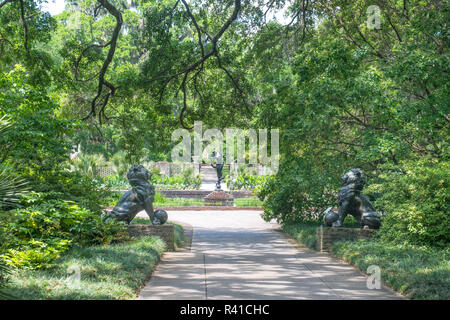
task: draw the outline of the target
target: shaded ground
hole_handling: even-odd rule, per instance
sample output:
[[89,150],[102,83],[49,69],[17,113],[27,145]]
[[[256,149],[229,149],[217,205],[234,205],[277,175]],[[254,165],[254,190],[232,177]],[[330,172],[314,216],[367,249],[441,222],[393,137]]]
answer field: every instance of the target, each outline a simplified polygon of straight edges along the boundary
[[204,211],[200,212],[190,211],[170,211],[169,219],[193,225],[193,236],[191,248],[179,252],[165,253],[161,262],[151,279],[139,294],[139,299],[301,299],[396,299],[403,298],[387,288],[368,290],[366,283],[367,278],[354,268],[327,255],[315,252],[298,246],[281,233],[277,224],[263,222],[259,212],[239,211]]

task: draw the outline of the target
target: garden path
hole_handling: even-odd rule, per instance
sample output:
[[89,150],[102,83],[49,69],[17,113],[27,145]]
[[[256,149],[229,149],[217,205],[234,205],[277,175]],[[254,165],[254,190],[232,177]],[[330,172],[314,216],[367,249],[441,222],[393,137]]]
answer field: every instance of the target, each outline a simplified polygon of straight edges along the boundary
[[[175,252],[166,252],[152,277],[139,294],[138,300],[152,299],[191,300],[216,299],[393,299],[402,299],[402,296],[383,286],[379,289],[368,289],[366,276],[353,267],[324,253],[319,253],[300,246],[281,232],[278,224],[265,222],[257,211],[169,211],[169,220],[190,224],[194,228],[191,247]],[[145,216],[145,212],[138,215]]]

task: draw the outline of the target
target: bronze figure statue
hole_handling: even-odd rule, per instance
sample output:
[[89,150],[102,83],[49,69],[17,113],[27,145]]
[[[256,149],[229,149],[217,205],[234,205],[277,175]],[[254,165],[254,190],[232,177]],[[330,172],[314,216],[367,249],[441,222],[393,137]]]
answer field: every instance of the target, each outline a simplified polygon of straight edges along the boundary
[[[219,152],[215,151],[213,151],[211,155],[211,166],[216,169],[217,174],[217,178],[216,187],[215,191],[221,191],[221,182],[223,179],[222,172],[224,164],[223,165],[223,160],[222,156]],[[214,165],[214,160],[217,163],[215,164]]]

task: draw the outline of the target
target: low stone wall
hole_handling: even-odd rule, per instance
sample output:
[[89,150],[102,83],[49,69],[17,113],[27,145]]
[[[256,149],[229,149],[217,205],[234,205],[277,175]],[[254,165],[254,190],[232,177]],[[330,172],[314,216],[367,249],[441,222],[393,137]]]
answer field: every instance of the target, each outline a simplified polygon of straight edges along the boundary
[[134,237],[147,236],[158,236],[166,243],[168,251],[175,251],[174,242],[174,225],[170,224],[159,225],[141,224],[130,224],[127,229],[127,231],[130,235]]
[[[197,190],[159,190],[157,189],[156,191],[162,194],[168,198],[174,198],[178,197],[183,198],[203,198],[213,191]],[[233,191],[227,191],[227,192],[232,194],[234,199],[235,198],[244,198],[253,197],[253,195],[251,191],[243,190],[237,190]]]
[[316,247],[317,250],[323,252],[327,252],[333,243],[333,242],[343,240],[349,240],[354,241],[362,239],[370,239],[375,236],[376,230],[369,229],[332,227],[324,227],[320,226],[322,227],[317,228]]

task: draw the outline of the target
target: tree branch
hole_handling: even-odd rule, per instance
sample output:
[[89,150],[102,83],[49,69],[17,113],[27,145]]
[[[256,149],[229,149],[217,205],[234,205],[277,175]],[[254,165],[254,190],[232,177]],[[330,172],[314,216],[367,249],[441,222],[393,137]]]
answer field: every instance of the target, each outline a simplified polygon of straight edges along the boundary
[[20,14],[23,27],[24,31],[24,46],[27,53],[28,58],[30,58],[30,54],[28,46],[28,28],[25,17],[25,11],[24,4],[23,0],[19,0],[20,2]]
[[[231,15],[216,34],[212,37],[205,31],[200,28],[197,22],[185,0],[181,0],[190,18],[193,22],[197,32],[202,53],[202,57],[200,59],[186,67],[183,70],[171,75],[160,75],[146,81],[147,82],[151,82],[163,79],[168,79],[165,84],[164,87],[172,80],[183,74],[184,76],[179,90],[183,91],[183,106],[180,115],[180,122],[183,128],[192,129],[184,124],[184,114],[187,109],[187,92],[186,85],[188,81],[188,75],[195,70],[196,72],[193,77],[189,79],[190,81],[197,76],[203,69],[204,62],[212,56],[216,56],[218,59],[218,63],[220,68],[225,71],[229,78],[232,79],[233,84],[241,93],[242,91],[237,85],[236,81],[227,70],[222,66],[218,52],[217,45],[218,41],[234,20],[236,19],[241,8],[241,0],[234,0],[234,8]],[[203,31],[211,41],[212,46],[209,52],[205,54],[201,38],[201,34]]]
[[109,98],[115,94],[115,89],[114,85],[105,80],[105,75],[112,60],[114,55],[117,44],[118,37],[120,32],[123,21],[122,15],[118,9],[107,0],[98,0],[101,5],[107,10],[109,14],[113,15],[116,20],[116,24],[114,28],[112,36],[110,40],[104,47],[109,46],[109,50],[101,68],[100,72],[98,76],[98,87],[96,95],[91,102],[91,109],[89,113],[83,120],[90,118],[92,116],[96,116],[97,101],[100,97],[103,91],[104,86],[108,87],[110,91],[104,98],[99,114],[99,121],[101,124],[101,119],[102,113],[104,116],[104,110],[109,100]]
[[198,42],[201,50],[201,54],[203,58],[204,56],[204,50],[201,35],[202,37],[201,31],[194,16],[193,15],[188,5],[185,0],[181,0],[186,9],[186,11],[188,15],[191,19],[196,29],[198,37]]

